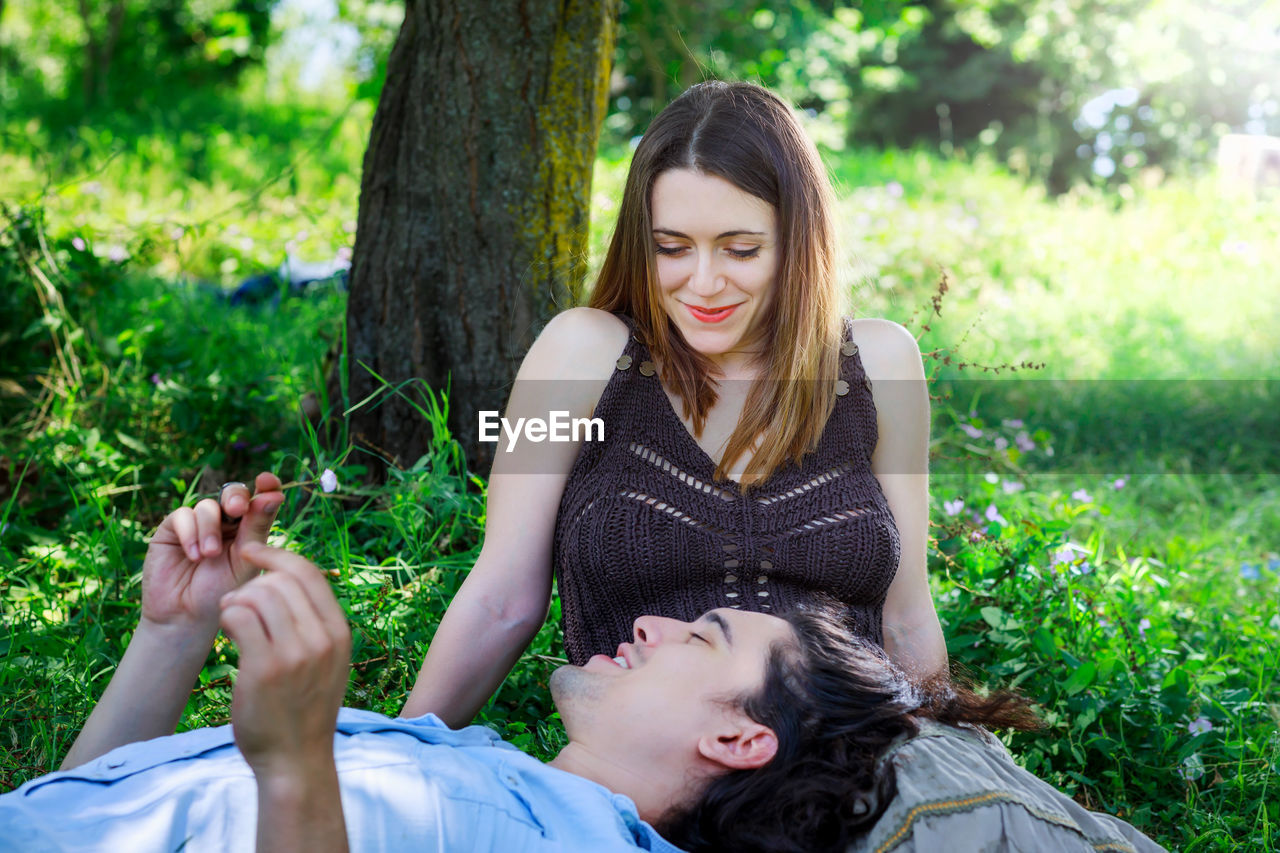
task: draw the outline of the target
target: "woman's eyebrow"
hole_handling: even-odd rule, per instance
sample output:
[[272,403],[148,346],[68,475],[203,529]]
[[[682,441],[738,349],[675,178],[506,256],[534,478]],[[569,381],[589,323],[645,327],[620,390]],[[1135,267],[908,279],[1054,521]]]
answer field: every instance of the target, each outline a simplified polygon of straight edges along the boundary
[[[715,237],[717,241],[728,237],[741,236],[767,236],[765,232],[753,231],[740,229],[723,232]],[[691,239],[689,236],[681,232],[670,229],[662,228],[654,228],[653,233],[685,239]]]

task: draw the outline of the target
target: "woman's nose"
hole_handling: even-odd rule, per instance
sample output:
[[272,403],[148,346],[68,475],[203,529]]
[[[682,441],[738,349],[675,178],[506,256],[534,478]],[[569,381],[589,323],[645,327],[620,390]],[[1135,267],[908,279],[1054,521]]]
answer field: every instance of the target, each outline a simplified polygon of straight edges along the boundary
[[724,288],[724,279],[717,272],[710,258],[705,255],[698,260],[697,265],[689,281],[689,289],[698,296],[705,298],[713,297]]

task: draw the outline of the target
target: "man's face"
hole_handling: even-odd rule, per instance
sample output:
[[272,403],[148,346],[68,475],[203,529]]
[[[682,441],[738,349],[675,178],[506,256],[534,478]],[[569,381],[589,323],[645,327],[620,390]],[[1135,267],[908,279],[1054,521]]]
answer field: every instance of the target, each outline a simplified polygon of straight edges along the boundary
[[642,754],[676,754],[692,748],[701,737],[717,730],[731,712],[723,701],[761,688],[769,650],[774,643],[794,641],[794,632],[786,622],[772,615],[727,609],[712,610],[693,623],[648,615],[635,620],[634,642],[620,644],[615,658],[597,654],[581,667],[563,667],[552,674],[551,689],[571,741],[623,756]]

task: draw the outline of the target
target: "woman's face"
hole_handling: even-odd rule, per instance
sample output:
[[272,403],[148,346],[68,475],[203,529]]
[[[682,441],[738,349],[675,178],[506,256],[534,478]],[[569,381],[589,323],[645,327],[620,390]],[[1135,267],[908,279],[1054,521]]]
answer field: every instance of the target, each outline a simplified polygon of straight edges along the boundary
[[691,347],[723,366],[758,343],[759,325],[773,293],[778,262],[776,213],[773,206],[719,177],[688,169],[673,169],[660,174],[652,186],[651,207],[658,282],[665,311]]

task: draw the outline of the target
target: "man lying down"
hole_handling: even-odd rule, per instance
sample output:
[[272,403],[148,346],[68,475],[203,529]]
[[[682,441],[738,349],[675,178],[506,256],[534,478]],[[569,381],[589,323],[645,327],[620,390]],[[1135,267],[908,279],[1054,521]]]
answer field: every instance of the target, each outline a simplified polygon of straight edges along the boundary
[[[1016,766],[998,743],[972,725],[1022,725],[1030,715],[1008,694],[981,699],[963,691],[915,689],[877,650],[846,632],[835,608],[815,608],[778,617],[729,609],[711,611],[694,623],[642,616],[616,656],[556,670],[550,684],[570,742],[549,765],[526,756],[480,726],[452,732],[433,716],[398,720],[340,706],[349,670],[350,630],[325,576],[302,557],[264,544],[282,495],[278,479],[263,473],[252,496],[240,485],[164,519],[149,547],[143,570],[141,619],[121,664],[60,769],[0,797],[0,850],[207,851],[292,850],[520,851],[695,850],[758,851],[1004,849],[1153,851],[1162,849],[1120,820],[1088,812]],[[241,651],[230,726],[171,734],[220,625]]]

